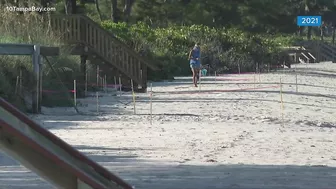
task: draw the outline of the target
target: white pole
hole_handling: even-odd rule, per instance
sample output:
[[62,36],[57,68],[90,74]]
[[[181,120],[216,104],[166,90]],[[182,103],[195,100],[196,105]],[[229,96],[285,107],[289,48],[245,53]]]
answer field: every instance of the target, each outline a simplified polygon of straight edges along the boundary
[[131,85],[133,100],[134,110],[134,114],[136,114],[136,106],[135,97],[134,88],[133,81],[131,78]]
[[122,87],[121,84],[122,86],[121,81],[121,77],[119,77],[119,94],[120,98],[122,94],[121,95],[122,91]]
[[99,92],[96,92],[96,101],[97,105],[96,103],[97,113],[99,113]]
[[150,124],[152,125],[153,120],[152,113],[152,101],[153,95],[152,84],[151,82],[150,93]]
[[73,90],[74,94],[74,102],[75,108],[77,106],[77,102],[76,97],[77,96],[76,93],[77,92],[76,89],[76,80],[74,80],[74,92]]

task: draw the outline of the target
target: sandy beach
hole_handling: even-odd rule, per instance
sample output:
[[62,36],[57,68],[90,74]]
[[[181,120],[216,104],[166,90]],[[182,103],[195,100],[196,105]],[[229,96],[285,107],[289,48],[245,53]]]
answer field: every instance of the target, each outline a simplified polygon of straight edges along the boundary
[[[31,117],[53,133],[131,184],[137,189],[212,189],[216,188],[271,189],[336,189],[336,64],[328,62],[319,64],[297,65],[292,68],[270,73],[254,74],[231,74],[214,77],[210,76],[202,77],[199,89],[192,86],[191,77],[177,77],[173,82],[153,82],[153,98],[150,100],[150,94],[136,94],[135,115],[132,100],[132,93],[125,92],[121,94],[115,92],[101,93],[99,100],[99,114],[96,113],[97,109],[95,97],[78,100],[78,109],[88,115],[77,115],[73,108],[43,108],[43,115],[31,115]],[[5,155],[0,153],[0,189],[13,189],[52,188],[49,184]],[[152,102],[152,117],[150,111],[150,101]]]

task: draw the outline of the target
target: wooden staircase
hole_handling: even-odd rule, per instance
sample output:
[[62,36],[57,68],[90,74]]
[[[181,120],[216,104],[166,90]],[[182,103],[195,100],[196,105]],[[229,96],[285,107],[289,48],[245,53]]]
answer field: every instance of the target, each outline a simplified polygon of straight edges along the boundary
[[335,63],[336,63],[336,46],[332,45],[332,44],[320,42],[319,44],[318,42],[318,48],[320,49],[319,51],[319,55],[318,55],[320,60],[323,61],[331,61]]
[[304,48],[306,47],[300,47],[299,50],[299,62],[304,63],[316,63],[317,61],[316,55],[312,54],[312,51],[309,49]]
[[98,24],[85,15],[52,15],[50,20],[49,27],[58,34],[63,41],[72,46],[71,53],[73,55],[78,55],[85,56],[97,63],[104,64],[118,71],[120,75],[130,81],[131,79],[134,83],[134,86],[139,88],[143,91],[146,91],[147,85],[147,68],[155,70],[158,69],[129,47],[118,39],[111,33],[104,29]]
[[335,62],[336,64],[336,46],[333,45],[329,43],[321,41],[303,41],[305,42],[301,42],[300,45],[316,57],[316,62],[329,61]]

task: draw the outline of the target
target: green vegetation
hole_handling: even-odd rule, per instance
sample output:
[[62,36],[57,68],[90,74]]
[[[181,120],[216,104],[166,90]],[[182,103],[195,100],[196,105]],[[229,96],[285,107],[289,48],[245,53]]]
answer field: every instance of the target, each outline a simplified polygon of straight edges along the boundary
[[238,72],[238,63],[242,71],[254,71],[256,62],[263,63],[261,62],[277,64],[275,57],[280,52],[281,47],[286,46],[290,46],[292,43],[303,39],[299,37],[287,35],[278,36],[255,34],[248,33],[236,28],[216,28],[202,25],[182,26],[172,26],[164,28],[161,27],[153,28],[141,22],[129,26],[124,23],[114,23],[111,21],[103,21],[102,26],[133,48],[156,60],[159,60],[161,66],[169,77],[173,76],[190,74],[189,66],[187,61],[188,53],[195,42],[201,43],[203,60],[201,61],[204,65],[208,64],[219,73],[222,72]]
[[[159,73],[148,72],[151,80],[166,79],[176,75],[186,75],[190,74],[187,58],[189,51],[195,42],[200,42],[202,47],[203,65],[210,65],[211,71],[227,72],[248,71],[253,71],[257,65],[278,64],[283,47],[292,46],[295,42],[305,39],[319,39],[320,32],[319,28],[297,28],[295,19],[297,15],[323,15],[325,23],[336,24],[335,13],[336,7],[333,1],[327,0],[264,0],[242,1],[202,0],[108,0],[101,1],[75,0],[40,0],[14,1],[0,1],[5,11],[5,6],[14,5],[21,7],[25,7],[35,4],[42,4],[42,6],[56,7],[58,14],[84,14],[90,17],[100,24],[133,49],[150,59],[154,60],[163,71]],[[38,13],[28,13],[20,14],[16,12],[5,12],[0,12],[1,35],[0,42],[17,43],[36,43],[49,46],[58,46],[63,43],[50,28],[44,28],[41,23],[49,22]],[[0,56],[0,96],[16,104],[20,107],[24,107],[22,98],[30,95],[32,83],[32,67],[30,57],[18,56]],[[60,75],[62,80],[71,89],[73,80],[83,75],[79,72],[79,57],[69,56],[66,49],[62,49],[62,56],[50,58],[51,62]],[[43,73],[43,89],[61,89],[61,83],[47,65]],[[45,105],[70,105],[64,94],[55,94],[42,97]],[[22,70],[23,75],[23,91],[20,98],[14,95],[17,90],[16,79]],[[94,68],[89,68],[93,72]]]

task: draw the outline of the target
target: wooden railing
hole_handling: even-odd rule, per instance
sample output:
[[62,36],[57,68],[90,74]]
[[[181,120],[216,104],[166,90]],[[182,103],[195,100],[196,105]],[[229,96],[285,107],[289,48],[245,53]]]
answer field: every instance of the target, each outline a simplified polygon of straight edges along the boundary
[[329,60],[335,62],[336,60],[336,47],[328,44],[326,43],[320,42],[319,45],[320,52],[321,56],[327,60]]
[[305,42],[301,42],[300,45],[310,49],[317,57],[317,61],[331,61],[336,62],[336,46],[334,46],[329,43],[327,43],[323,41],[303,41]]
[[125,44],[119,40],[109,32],[103,29],[100,25],[93,21],[89,18],[83,15],[53,15],[50,20],[50,26],[58,33],[59,33],[63,41],[72,44],[82,44],[89,49],[88,50],[92,52],[105,62],[111,65],[117,69],[122,73],[134,81],[134,82],[142,87],[147,87],[147,68],[156,69],[155,67],[150,64],[145,60],[141,56],[131,49]]

